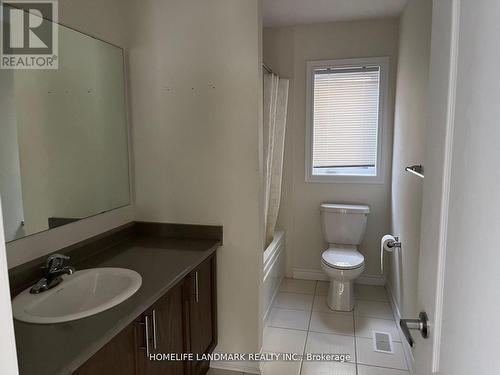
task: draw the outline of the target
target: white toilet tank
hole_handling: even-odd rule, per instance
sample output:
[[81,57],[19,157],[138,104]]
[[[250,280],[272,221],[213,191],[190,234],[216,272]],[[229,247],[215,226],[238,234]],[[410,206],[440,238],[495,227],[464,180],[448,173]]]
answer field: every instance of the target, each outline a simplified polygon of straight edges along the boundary
[[330,244],[359,245],[363,239],[366,229],[367,217],[370,211],[370,207],[366,205],[327,203],[323,203],[320,208],[321,212],[321,218],[323,235],[326,242]]

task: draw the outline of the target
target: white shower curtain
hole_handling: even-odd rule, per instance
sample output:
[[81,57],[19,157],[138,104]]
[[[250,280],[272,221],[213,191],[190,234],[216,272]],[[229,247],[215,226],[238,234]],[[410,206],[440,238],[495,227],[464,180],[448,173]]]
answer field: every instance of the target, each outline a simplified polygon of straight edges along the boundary
[[289,80],[280,78],[274,74],[265,74],[264,79],[264,118],[265,188],[264,206],[265,210],[266,244],[266,248],[272,242],[278,216],[281,193],[283,163],[287,108],[288,98]]

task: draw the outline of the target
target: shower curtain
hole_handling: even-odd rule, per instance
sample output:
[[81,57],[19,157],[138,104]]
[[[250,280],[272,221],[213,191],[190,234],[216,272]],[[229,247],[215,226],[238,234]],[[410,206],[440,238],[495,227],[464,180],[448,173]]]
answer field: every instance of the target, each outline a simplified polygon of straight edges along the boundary
[[264,74],[264,148],[265,194],[264,201],[266,237],[265,241],[266,247],[272,242],[278,216],[281,193],[283,162],[288,96],[289,80],[280,78],[274,74]]

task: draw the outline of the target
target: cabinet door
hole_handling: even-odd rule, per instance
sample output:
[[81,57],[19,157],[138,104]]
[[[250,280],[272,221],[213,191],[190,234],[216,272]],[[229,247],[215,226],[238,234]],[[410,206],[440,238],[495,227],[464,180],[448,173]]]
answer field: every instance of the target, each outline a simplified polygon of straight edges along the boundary
[[136,352],[137,348],[136,331],[133,323],[126,328],[100,350],[90,359],[77,370],[74,374],[79,375],[136,375]]
[[[186,280],[185,292],[187,296],[186,300],[188,308],[188,322],[187,326],[190,352],[197,354],[211,353],[217,344],[217,314],[216,307],[217,303],[216,290],[216,257],[212,256],[195,269]],[[196,375],[205,374],[208,369],[209,361],[200,361],[192,361],[190,368],[192,375]]]
[[[158,361],[147,359],[147,354],[145,349],[147,344],[151,354],[159,353],[162,354],[169,354],[173,353],[182,354],[184,347],[182,283],[170,290],[165,296],[164,296],[150,309],[146,312],[142,318],[141,329],[143,351],[139,359],[141,369],[143,374],[148,375],[183,375],[185,371],[185,363],[180,361]],[[146,343],[146,328],[148,331],[148,343]]]

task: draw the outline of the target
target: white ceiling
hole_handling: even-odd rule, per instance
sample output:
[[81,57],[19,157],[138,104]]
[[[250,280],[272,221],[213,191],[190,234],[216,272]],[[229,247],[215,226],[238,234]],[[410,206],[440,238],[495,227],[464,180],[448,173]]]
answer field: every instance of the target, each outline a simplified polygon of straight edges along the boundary
[[263,0],[263,21],[265,27],[287,26],[296,25],[348,20],[397,16],[402,12],[407,0]]

